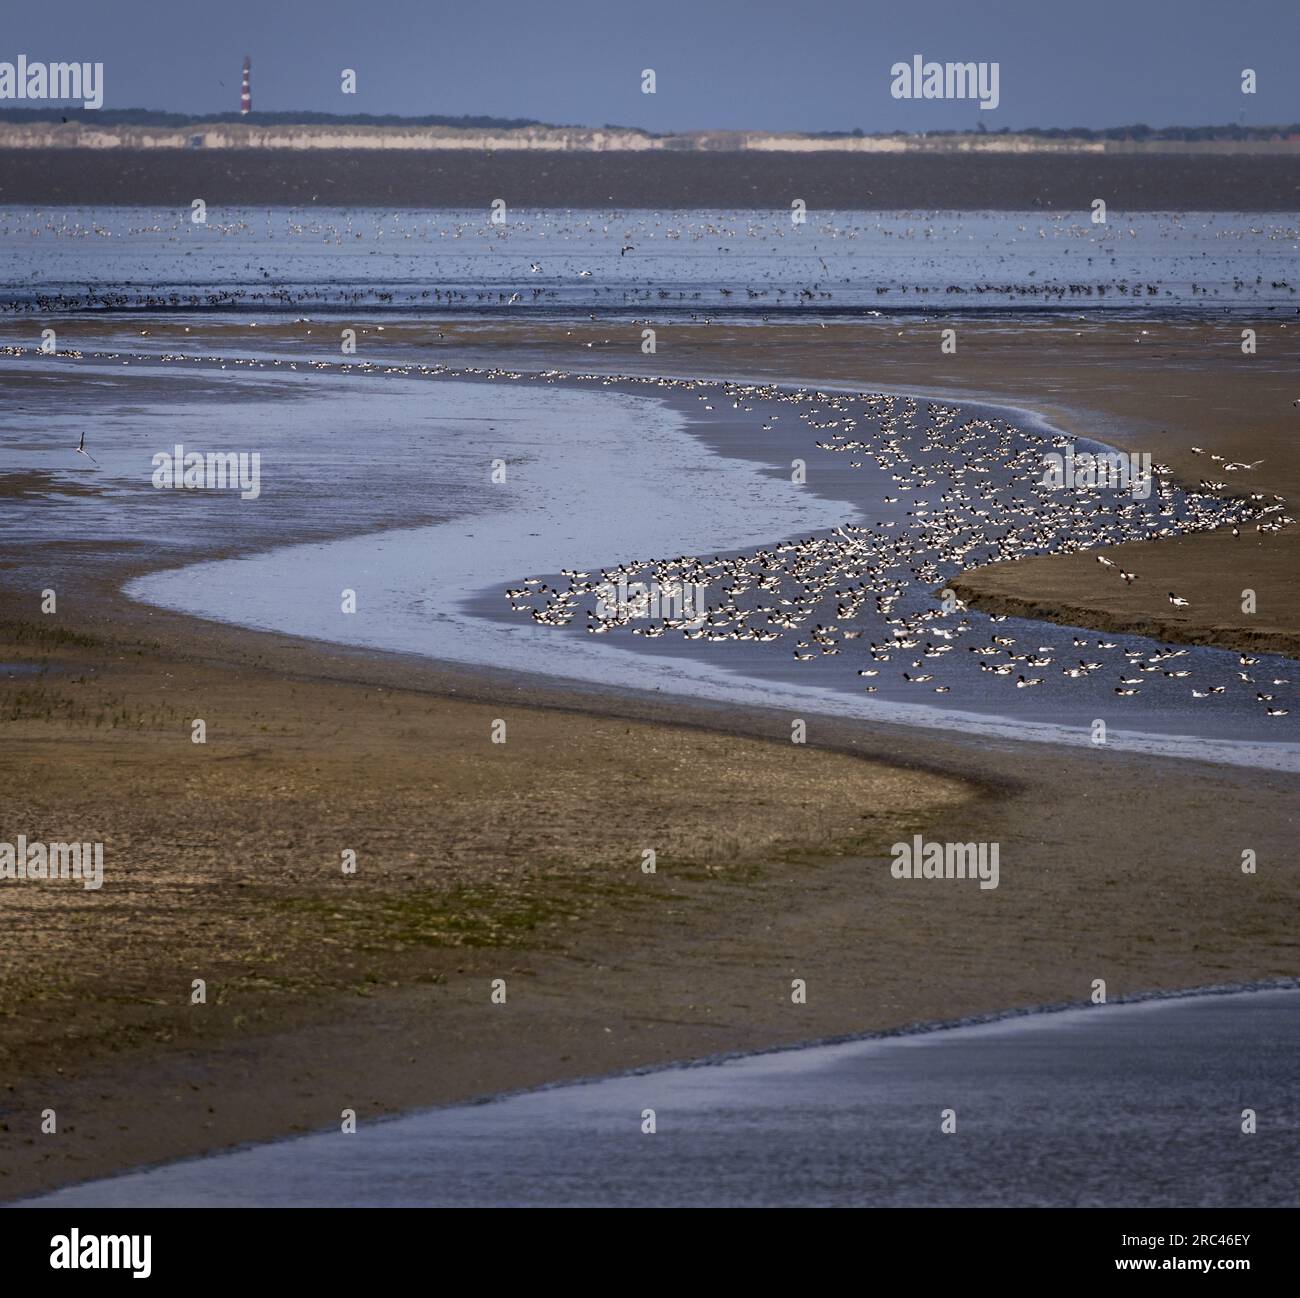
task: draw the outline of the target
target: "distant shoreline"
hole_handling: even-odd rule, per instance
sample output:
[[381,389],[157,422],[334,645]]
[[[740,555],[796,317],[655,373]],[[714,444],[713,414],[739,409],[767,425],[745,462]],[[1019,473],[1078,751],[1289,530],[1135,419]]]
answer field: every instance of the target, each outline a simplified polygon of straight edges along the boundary
[[1087,211],[1099,197],[1114,211],[1300,211],[1300,150],[1283,154],[1250,153],[914,152],[883,153],[740,151],[567,151],[477,148],[0,148],[0,205],[171,206],[201,197],[208,203],[326,207],[476,208],[502,198],[512,207],[576,209],[669,209],[787,210],[800,198],[810,210]]
[[1300,125],[1152,129],[1141,125],[1111,130],[1049,129],[914,132],[709,130],[657,133],[634,127],[558,125],[520,119],[464,118],[396,118],[286,113],[194,116],[132,110],[99,112],[0,109],[0,148],[366,150],[686,153],[993,154],[1179,155],[1300,155]]

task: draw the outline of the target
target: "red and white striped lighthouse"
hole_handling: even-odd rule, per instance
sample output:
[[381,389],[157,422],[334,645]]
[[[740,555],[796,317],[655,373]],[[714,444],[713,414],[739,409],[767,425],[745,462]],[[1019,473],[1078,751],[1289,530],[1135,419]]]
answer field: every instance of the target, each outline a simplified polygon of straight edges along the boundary
[[246,55],[243,66],[240,111],[241,115],[248,115],[251,111],[251,98],[250,77],[251,59]]

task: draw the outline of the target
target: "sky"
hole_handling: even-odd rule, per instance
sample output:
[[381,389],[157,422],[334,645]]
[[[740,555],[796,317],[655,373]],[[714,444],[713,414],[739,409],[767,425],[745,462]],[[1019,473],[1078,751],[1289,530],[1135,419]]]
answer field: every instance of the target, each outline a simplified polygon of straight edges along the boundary
[[[1012,127],[1293,123],[1300,120],[1300,0],[787,0],[288,0],[76,0],[22,5],[10,0],[0,26],[0,60],[103,62],[106,106],[202,113],[237,110],[242,58],[252,55],[255,110],[527,117],[560,124],[636,126],[659,132],[704,129],[917,131]],[[927,60],[999,63],[1000,105],[983,111],[974,100],[897,100],[890,95],[890,66],[919,53]],[[1245,67],[1257,72],[1257,94],[1240,92]],[[357,94],[341,93],[341,72],[356,71]],[[645,68],[656,72],[656,93],[641,93]]]

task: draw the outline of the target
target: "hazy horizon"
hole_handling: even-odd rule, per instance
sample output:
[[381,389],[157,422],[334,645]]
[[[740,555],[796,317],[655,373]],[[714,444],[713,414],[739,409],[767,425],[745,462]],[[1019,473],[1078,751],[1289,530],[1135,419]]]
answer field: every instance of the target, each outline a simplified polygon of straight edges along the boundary
[[[1099,0],[1086,10],[1047,11],[1024,0],[978,9],[950,0],[905,12],[881,4],[826,0],[795,7],[769,0],[717,0],[704,4],[662,0],[650,10],[616,12],[592,0],[571,0],[544,10],[522,0],[505,0],[485,9],[394,0],[365,14],[331,0],[268,6],[240,0],[192,10],[141,0],[110,10],[86,0],[70,0],[56,9],[29,8],[11,14],[0,49],[0,60],[88,61],[104,64],[104,109],[204,114],[238,111],[242,58],[251,55],[254,111],[385,115],[526,118],[559,125],[618,125],[662,134],[703,130],[921,132],[976,129],[1105,129],[1144,124],[1157,128],[1239,124],[1261,126],[1300,121],[1300,92],[1291,65],[1300,46],[1300,7],[1278,0],[1246,0],[1229,11],[1162,0],[1142,6]],[[983,108],[973,99],[900,99],[891,94],[891,66],[917,55],[929,60],[999,64],[1001,85],[996,107]],[[343,69],[356,73],[356,94],[341,92]],[[1256,72],[1256,93],[1242,94],[1242,71]],[[655,94],[641,92],[645,69],[655,70]],[[6,98],[5,107],[33,106]]]

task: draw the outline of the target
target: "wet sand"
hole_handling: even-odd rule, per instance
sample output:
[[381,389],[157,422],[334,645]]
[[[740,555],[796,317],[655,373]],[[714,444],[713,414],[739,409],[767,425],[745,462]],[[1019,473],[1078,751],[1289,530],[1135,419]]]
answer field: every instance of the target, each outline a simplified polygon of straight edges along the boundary
[[[71,545],[59,560],[61,613],[54,637],[29,614],[28,549],[0,555],[8,662],[62,669],[3,682],[11,815],[47,831],[97,837],[132,866],[119,895],[21,894],[44,913],[6,951],[0,1196],[12,1197],[129,1166],[333,1124],[345,1105],[363,1117],[618,1068],[1086,997],[1096,977],[1114,994],[1293,976],[1294,778],[1277,774],[1038,745],[1029,767],[1019,745],[829,720],[802,751],[789,744],[789,715],[577,692],[551,681],[453,669],[202,623],[126,601],[117,591],[122,575],[151,566],[147,553],[100,557]],[[904,355],[883,332],[667,330],[657,369],[934,388],[937,346],[921,326]],[[1150,395],[1151,372],[1134,358],[1101,395],[1088,362],[1141,345],[1111,329],[1050,373],[1041,343],[980,333],[943,386],[1016,386],[1018,400],[1049,392],[1061,422],[1101,410],[1119,427]],[[887,846],[909,826],[940,838],[1001,842],[1003,884],[995,892],[902,884],[888,875]],[[631,352],[613,325],[518,333],[509,363],[540,354],[622,364]],[[1242,458],[1269,429],[1262,419],[1228,437],[1203,410],[1200,434]],[[453,327],[445,350],[504,359],[502,335]],[[191,716],[219,718],[201,768],[188,735]],[[1188,367],[1164,391],[1190,421],[1207,401],[1181,398]],[[339,846],[356,848],[363,868],[341,894]],[[1239,393],[1281,390],[1276,357]],[[640,874],[640,849],[664,838],[670,834],[655,876]],[[43,1107],[61,1113],[59,1137],[37,1135]],[[189,1006],[191,978],[210,979],[210,1004]],[[818,990],[805,1007],[789,1003],[793,977]],[[1161,344],[1190,360],[1197,343],[1173,332]],[[505,714],[511,742],[493,750],[487,730]],[[507,978],[508,1003],[490,1004],[491,978]],[[1240,873],[1242,848],[1258,852],[1259,873]]]
[[[1088,996],[1097,976],[1116,994],[1292,976],[1293,776],[1037,746],[1029,769],[1018,745],[973,744],[897,728],[819,722],[814,745],[792,757],[787,716],[580,696],[540,681],[493,681],[405,660],[364,657],[121,606],[107,594],[86,624],[104,643],[40,644],[11,625],[5,658],[64,665],[6,726],[14,789],[5,801],[33,828],[92,827],[129,881],[95,899],[44,890],[18,899],[42,914],[5,947],[5,1197],[146,1163],[327,1125],[343,1106],[369,1116],[620,1068]],[[1001,845],[1002,882],[995,892],[894,881],[885,852],[903,829]],[[221,719],[201,768],[188,740],[189,716]],[[673,833],[654,877],[639,874],[640,849]],[[336,865],[345,839],[358,851],[362,871],[345,885]],[[1239,872],[1242,824],[1261,864],[1254,877]],[[486,730],[504,712],[512,741],[494,755]],[[63,1115],[58,1140],[35,1134],[43,1107]],[[792,977],[818,989],[806,1007],[789,1004]],[[209,1006],[189,1006],[190,980],[209,978]],[[493,977],[508,979],[507,1005],[489,1003]]]

